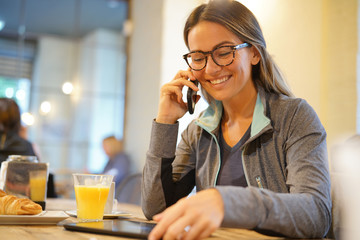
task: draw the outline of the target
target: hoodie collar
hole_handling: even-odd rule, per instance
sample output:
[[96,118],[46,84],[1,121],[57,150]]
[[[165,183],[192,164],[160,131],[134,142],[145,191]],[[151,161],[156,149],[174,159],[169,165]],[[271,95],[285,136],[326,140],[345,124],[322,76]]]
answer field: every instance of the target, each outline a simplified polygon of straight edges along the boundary
[[[208,107],[203,113],[196,121],[196,124],[203,128],[205,130],[210,133],[214,133],[214,132],[218,127],[220,123],[222,115],[223,110],[223,106],[221,101],[214,100],[214,102],[208,106]],[[260,131],[270,124],[270,119],[266,115],[266,110],[265,105],[266,107],[265,91],[259,87],[258,90],[257,98],[254,110],[252,123],[251,126],[251,133],[250,138],[260,133]]]

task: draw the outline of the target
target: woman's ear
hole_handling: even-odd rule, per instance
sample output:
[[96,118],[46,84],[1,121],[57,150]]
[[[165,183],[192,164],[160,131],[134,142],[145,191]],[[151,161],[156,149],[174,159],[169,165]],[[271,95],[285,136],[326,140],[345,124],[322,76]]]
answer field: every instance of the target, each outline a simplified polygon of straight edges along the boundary
[[259,62],[261,58],[260,54],[258,50],[255,46],[251,46],[250,50],[251,62],[252,65],[257,65]]

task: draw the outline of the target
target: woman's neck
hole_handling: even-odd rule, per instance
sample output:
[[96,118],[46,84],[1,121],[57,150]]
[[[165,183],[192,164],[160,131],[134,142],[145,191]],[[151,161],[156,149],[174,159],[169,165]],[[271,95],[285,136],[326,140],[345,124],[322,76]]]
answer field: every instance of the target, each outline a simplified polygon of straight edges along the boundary
[[239,120],[243,120],[247,119],[252,118],[253,113],[256,102],[257,96],[257,91],[252,81],[251,80],[251,84],[249,84],[236,96],[229,100],[223,101],[224,112],[223,115],[223,121],[228,122],[233,122]]

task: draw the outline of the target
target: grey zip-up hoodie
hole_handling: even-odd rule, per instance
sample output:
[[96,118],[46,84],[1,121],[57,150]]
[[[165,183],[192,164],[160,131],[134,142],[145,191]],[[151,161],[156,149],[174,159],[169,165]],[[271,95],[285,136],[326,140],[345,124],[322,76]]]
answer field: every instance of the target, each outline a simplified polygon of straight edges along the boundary
[[299,238],[320,238],[325,236],[329,229],[331,222],[331,208],[330,185],[326,141],[326,133],[315,112],[305,100],[283,96],[265,92],[262,88],[258,88],[258,97],[254,111],[250,137],[243,146],[242,150],[244,171],[248,185],[246,188],[234,186],[217,186],[216,182],[221,162],[218,134],[222,111],[222,102],[215,102],[202,113],[199,118],[191,122],[181,135],[182,139],[176,149],[178,124],[160,124],[153,121],[150,146],[148,151],[143,173],[142,194],[142,208],[146,217],[150,218],[189,194],[195,185],[198,191],[215,187],[220,193],[224,201],[225,213],[222,227],[229,227],[268,230],[290,237]]

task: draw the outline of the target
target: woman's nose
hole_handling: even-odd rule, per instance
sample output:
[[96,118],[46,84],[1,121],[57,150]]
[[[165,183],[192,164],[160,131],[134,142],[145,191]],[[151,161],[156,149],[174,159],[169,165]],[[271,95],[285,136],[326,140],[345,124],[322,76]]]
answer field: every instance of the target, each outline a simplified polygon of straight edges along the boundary
[[211,56],[208,56],[207,63],[205,67],[205,73],[210,74],[216,73],[216,72],[220,71],[222,67],[216,64]]

